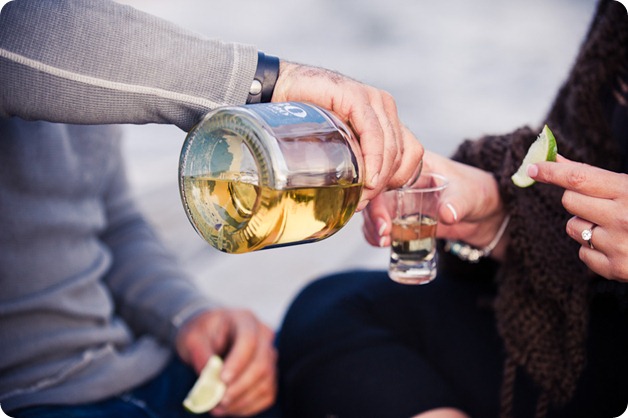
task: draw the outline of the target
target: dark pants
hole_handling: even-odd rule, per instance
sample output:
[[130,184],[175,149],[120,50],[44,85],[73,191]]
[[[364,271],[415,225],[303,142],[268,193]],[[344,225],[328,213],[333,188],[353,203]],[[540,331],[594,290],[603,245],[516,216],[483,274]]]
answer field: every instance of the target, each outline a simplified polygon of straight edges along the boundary
[[[489,303],[495,292],[492,279],[497,265],[485,262],[471,270],[442,269],[436,281],[422,286],[407,286],[392,282],[384,272],[355,271],[323,278],[307,286],[289,308],[279,336],[280,380],[281,398],[284,416],[288,418],[397,418],[406,418],[436,407],[456,407],[474,417],[489,418],[498,416],[501,382],[505,357],[504,348],[496,329],[494,315]],[[602,300],[592,305],[589,360],[574,400],[560,412],[552,411],[550,417],[616,417],[625,410],[628,399],[628,323],[625,312],[621,313],[616,303]],[[515,417],[532,417],[539,392],[533,383],[520,370],[515,386]]]

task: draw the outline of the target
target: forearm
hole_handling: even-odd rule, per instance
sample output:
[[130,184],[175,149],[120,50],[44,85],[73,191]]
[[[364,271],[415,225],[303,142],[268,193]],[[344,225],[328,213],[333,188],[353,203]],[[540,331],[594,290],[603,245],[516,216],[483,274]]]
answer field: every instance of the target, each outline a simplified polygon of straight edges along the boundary
[[170,123],[187,130],[209,109],[226,104],[241,104],[245,102],[256,67],[257,51],[255,47],[210,40],[127,6],[105,0],[17,0],[5,5],[0,16],[0,116],[17,116],[27,119],[38,119],[56,122],[91,124],[116,123]]

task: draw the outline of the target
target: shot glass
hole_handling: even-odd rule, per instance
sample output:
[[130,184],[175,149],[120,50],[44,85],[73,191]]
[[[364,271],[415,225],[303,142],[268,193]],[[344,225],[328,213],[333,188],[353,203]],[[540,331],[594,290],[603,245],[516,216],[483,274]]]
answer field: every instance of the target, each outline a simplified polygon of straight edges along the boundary
[[386,192],[382,195],[392,222],[390,262],[388,272],[389,276],[393,281],[404,284],[425,284],[430,282],[436,277],[437,269],[436,235],[438,220],[438,208],[441,195],[449,183],[443,175],[432,173],[423,173],[414,184]]

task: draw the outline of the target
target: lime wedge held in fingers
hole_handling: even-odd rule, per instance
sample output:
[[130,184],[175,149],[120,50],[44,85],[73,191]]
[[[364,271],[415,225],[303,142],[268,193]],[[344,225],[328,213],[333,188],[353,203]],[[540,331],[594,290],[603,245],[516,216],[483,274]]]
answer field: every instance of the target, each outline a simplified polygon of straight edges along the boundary
[[223,366],[223,360],[219,357],[213,354],[208,361],[201,372],[196,382],[183,402],[183,406],[192,413],[199,414],[208,412],[216,406],[221,400],[226,390],[226,386],[219,377]]
[[522,163],[516,172],[511,178],[514,184],[519,187],[528,187],[534,184],[536,181],[527,175],[527,167],[531,164],[546,161],[556,161],[557,149],[557,144],[553,134],[547,125],[545,125],[542,131],[531,145]]

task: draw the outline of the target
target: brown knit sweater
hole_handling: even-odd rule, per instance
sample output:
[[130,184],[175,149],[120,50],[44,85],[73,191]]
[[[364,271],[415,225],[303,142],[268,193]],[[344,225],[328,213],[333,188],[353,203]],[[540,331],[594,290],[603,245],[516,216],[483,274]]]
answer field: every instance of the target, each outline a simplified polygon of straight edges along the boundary
[[[499,184],[502,197],[511,216],[509,250],[497,277],[499,288],[494,305],[498,329],[507,350],[507,357],[502,388],[502,417],[512,417],[513,386],[516,373],[522,370],[530,376],[541,389],[542,394],[537,406],[537,416],[545,416],[549,404],[561,405],[572,397],[586,360],[585,341],[587,336],[588,300],[595,279],[578,257],[579,244],[567,237],[564,226],[571,216],[561,205],[562,189],[550,185],[538,184],[531,188],[521,189],[514,186],[510,179],[540,129],[525,127],[506,135],[484,137],[478,140],[464,142],[453,157],[458,160],[493,172]],[[618,110],[626,112],[625,89],[628,82],[628,17],[625,8],[616,1],[602,0],[572,70],[560,91],[545,121],[556,135],[560,153],[566,157],[615,171],[621,171],[619,142],[626,139],[613,136],[611,123]]]

